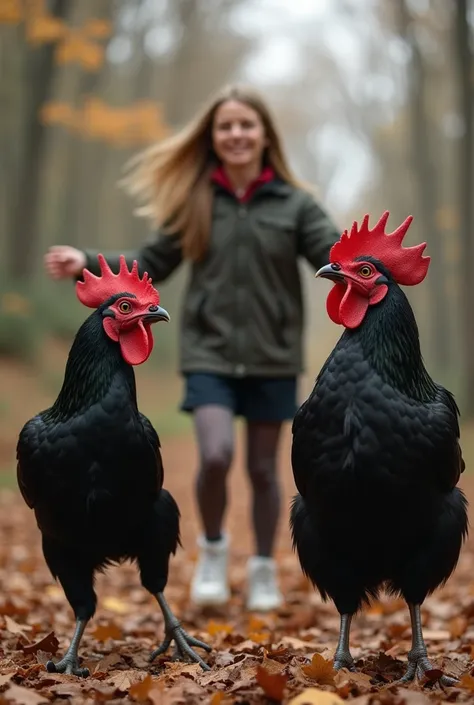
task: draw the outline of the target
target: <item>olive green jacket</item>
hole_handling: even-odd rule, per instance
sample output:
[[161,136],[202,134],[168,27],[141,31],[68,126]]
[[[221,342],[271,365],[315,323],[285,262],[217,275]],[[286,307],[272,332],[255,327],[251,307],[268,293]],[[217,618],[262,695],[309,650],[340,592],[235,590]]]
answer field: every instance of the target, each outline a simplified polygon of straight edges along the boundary
[[[327,263],[330,248],[340,235],[339,231],[309,193],[277,180],[261,185],[247,203],[241,204],[233,194],[216,184],[209,251],[203,261],[193,264],[181,314],[180,367],[182,372],[211,372],[234,376],[257,375],[271,377],[297,375],[302,369],[303,303],[298,258],[305,257],[315,269]],[[147,271],[156,284],[166,279],[183,261],[178,237],[159,233],[137,250],[124,253],[130,266],[136,258],[141,272]],[[87,268],[98,274],[97,251],[87,250]],[[117,272],[119,253],[104,253],[112,269]]]

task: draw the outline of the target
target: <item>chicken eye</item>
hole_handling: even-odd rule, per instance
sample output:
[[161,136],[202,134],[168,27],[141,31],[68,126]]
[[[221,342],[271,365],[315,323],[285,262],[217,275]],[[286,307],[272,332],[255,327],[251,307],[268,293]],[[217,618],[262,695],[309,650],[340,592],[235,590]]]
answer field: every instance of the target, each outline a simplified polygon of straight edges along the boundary
[[360,268],[359,273],[362,277],[367,278],[371,276],[373,272],[371,267],[367,265],[364,265]]
[[121,301],[118,307],[121,313],[122,313],[126,314],[131,312],[132,308],[131,304],[127,301]]

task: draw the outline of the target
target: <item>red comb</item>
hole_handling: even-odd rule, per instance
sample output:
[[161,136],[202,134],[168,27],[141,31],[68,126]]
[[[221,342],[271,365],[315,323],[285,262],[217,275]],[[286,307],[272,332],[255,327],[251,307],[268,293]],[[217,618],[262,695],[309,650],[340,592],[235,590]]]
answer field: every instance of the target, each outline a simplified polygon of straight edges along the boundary
[[354,222],[350,232],[344,231],[339,241],[334,244],[330,252],[330,263],[336,262],[342,265],[346,262],[353,261],[359,257],[369,256],[378,260],[389,269],[395,281],[402,285],[417,285],[423,280],[427,273],[431,257],[422,255],[427,243],[411,247],[403,247],[402,243],[405,235],[412,221],[412,216],[408,216],[404,222],[392,233],[385,233],[385,227],[390,213],[386,210],[372,230],[369,229],[369,214],[365,216],[359,229],[356,221]]
[[84,269],[83,274],[84,281],[78,281],[76,285],[76,294],[82,304],[91,308],[97,308],[112,296],[124,292],[135,295],[139,299],[145,297],[150,304],[159,304],[159,293],[152,285],[150,276],[145,272],[142,278],[140,278],[137,261],[134,260],[132,268],[129,272],[124,255],[120,255],[120,269],[117,275],[113,273],[103,255],[99,253],[98,257],[101,273],[99,277]]

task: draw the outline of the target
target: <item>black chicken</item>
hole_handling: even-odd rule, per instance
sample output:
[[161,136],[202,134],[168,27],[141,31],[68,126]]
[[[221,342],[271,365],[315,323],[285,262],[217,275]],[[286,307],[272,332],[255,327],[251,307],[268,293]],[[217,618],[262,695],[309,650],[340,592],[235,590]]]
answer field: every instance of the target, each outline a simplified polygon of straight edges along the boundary
[[[356,222],[332,248],[329,263],[315,274],[335,282],[326,302],[331,320],[347,328],[318,375],[313,391],[298,411],[293,422],[292,465],[298,493],[294,499],[291,514],[293,540],[303,571],[317,588],[323,599],[332,598],[341,616],[340,634],[334,661],[335,668],[354,667],[349,648],[350,623],[354,614],[384,587],[392,594],[403,596],[409,606],[412,629],[412,643],[404,682],[423,675],[431,667],[422,633],[420,606],[428,595],[447,580],[455,568],[468,527],[466,498],[456,485],[465,467],[459,443],[458,409],[451,393],[433,381],[423,365],[416,322],[410,305],[399,285],[418,285],[427,274],[430,258],[422,255],[426,244],[405,248],[401,244],[411,221],[411,216],[392,234],[385,234],[388,211],[371,231],[366,216],[359,230]],[[443,675],[442,684],[452,685],[455,680]]]
[[29,421],[21,431],[17,448],[17,470],[19,487],[28,506],[34,510],[41,534],[44,557],[53,576],[59,580],[76,617],[76,629],[67,653],[59,663],[47,662],[48,670],[87,676],[88,671],[79,667],[78,648],[85,628],[95,611],[94,574],[111,563],[128,559],[137,560],[142,585],[156,597],[164,618],[165,638],[161,646],[152,653],[151,660],[165,652],[174,639],[177,656],[188,656],[207,669],[205,662],[191,649],[191,645],[210,650],[208,646],[186,634],[165,600],[163,592],[167,582],[169,558],[179,544],[179,509],[171,494],[163,488],[163,468],[158,435],[148,419],[138,411],[133,367],[146,361],[153,347],[151,323],[169,320],[168,313],[159,306],[159,295],[147,274],[140,278],[136,261],[130,272],[122,256],[118,275],[112,272],[100,254],[101,277],[84,270],[83,280],[76,283],[77,296],[84,305],[95,309],[78,331],[68,358],[63,386],[54,405]]

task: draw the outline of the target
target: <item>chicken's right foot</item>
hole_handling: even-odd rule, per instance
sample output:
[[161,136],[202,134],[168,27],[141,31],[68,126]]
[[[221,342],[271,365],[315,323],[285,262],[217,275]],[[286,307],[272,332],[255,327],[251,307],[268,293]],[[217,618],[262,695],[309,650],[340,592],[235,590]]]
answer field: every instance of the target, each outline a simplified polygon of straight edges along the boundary
[[52,673],[56,672],[74,675],[82,677],[88,677],[90,673],[87,668],[81,668],[79,665],[78,648],[84,631],[87,624],[87,620],[77,620],[76,624],[76,628],[68,650],[62,659],[56,663],[51,660],[47,662],[46,667],[48,672]]
[[[412,632],[412,647],[408,655],[408,666],[406,672],[399,682],[404,683],[414,681],[415,675],[420,681],[427,672],[435,669],[429,660],[426,647],[423,636],[420,609],[420,605],[409,603]],[[443,674],[439,679],[440,684],[447,687],[453,687],[457,682],[457,680]]]

